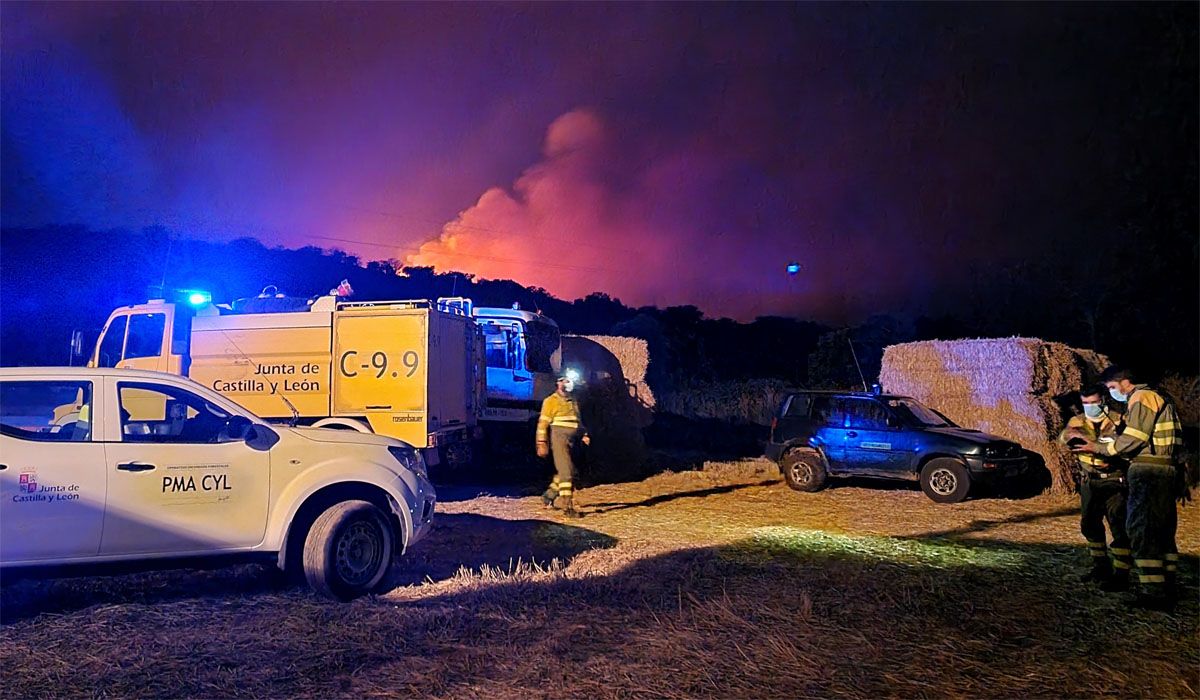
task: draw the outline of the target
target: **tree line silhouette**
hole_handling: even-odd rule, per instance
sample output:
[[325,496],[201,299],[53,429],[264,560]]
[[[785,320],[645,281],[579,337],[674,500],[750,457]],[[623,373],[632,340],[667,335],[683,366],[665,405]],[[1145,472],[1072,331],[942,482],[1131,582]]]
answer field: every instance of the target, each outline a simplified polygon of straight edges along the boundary
[[[1197,374],[1196,245],[1182,255],[1159,255],[1152,241],[1145,246],[1156,267],[1099,277],[1109,283],[1102,293],[1054,294],[1055,286],[1073,289],[1083,265],[1077,256],[1056,270],[1048,260],[1031,262],[1021,272],[980,270],[976,288],[956,291],[963,300],[960,313],[931,317],[880,313],[852,326],[836,327],[810,320],[764,316],[749,322],[707,317],[695,306],[632,307],[600,291],[570,302],[509,280],[483,280],[457,272],[440,273],[425,267],[405,267],[397,261],[364,261],[338,250],[268,248],[255,239],[214,242],[181,238],[161,227],[134,231],[100,231],[62,226],[0,230],[0,365],[65,365],[69,360],[69,339],[74,329],[98,331],[113,308],[146,300],[158,286],[207,289],[217,301],[255,295],[269,283],[294,296],[322,295],[344,278],[351,282],[358,300],[435,298],[441,296],[469,296],[480,306],[520,306],[555,319],[565,333],[625,335],[647,339],[652,350],[651,383],[665,387],[680,379],[731,380],[773,378],[808,387],[854,387],[860,382],[851,346],[868,383],[878,374],[882,348],[911,340],[1027,335],[1093,348],[1156,373]],[[1193,275],[1183,272],[1190,261]]]

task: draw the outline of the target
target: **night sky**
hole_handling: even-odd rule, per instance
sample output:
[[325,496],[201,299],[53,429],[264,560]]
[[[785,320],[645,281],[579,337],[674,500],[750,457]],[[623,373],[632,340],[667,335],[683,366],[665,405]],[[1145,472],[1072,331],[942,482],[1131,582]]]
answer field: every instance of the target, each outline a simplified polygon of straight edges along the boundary
[[[81,223],[95,228],[165,226],[181,235],[220,240],[252,235],[270,245],[335,247],[359,255],[516,280],[570,299],[599,289],[634,305],[695,304],[711,315],[745,319],[770,313],[840,321],[876,311],[914,312],[946,305],[946,290],[980,264],[999,266],[1088,244],[1107,217],[1093,211],[1117,179],[1110,148],[1135,106],[1128,91],[1155,78],[1159,23],[1142,20],[1160,8],[1127,5],[913,4],[688,5],[586,4],[29,4],[0,4],[2,56],[2,216],[5,227]],[[793,260],[803,267],[794,277],[784,271]]]

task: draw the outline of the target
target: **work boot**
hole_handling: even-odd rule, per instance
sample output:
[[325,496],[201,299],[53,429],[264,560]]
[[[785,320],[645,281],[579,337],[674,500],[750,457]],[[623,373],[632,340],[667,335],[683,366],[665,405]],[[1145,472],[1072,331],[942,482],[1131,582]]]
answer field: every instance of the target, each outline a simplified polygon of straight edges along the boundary
[[555,507],[555,501],[557,497],[557,490],[549,488],[542,494],[542,498],[545,508],[551,508]]
[[1122,570],[1111,571],[1109,576],[1100,581],[1099,587],[1101,591],[1108,592],[1122,592],[1128,590],[1129,586],[1129,578],[1128,573]]
[[583,518],[582,514],[575,510],[572,496],[561,496],[556,503],[556,506],[562,509],[564,516],[571,518]]

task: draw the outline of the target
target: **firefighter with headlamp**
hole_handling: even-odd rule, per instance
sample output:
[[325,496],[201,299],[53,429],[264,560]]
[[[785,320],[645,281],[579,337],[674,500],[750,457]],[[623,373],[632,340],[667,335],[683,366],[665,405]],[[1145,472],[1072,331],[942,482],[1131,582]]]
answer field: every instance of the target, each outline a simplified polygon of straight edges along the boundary
[[546,505],[562,509],[566,517],[583,517],[575,510],[573,501],[575,472],[574,453],[580,443],[590,445],[590,439],[580,416],[579,406],[574,393],[580,377],[578,371],[569,368],[558,376],[555,391],[543,401],[536,432],[536,446],[538,457],[552,457],[556,473],[548,489],[542,496]]

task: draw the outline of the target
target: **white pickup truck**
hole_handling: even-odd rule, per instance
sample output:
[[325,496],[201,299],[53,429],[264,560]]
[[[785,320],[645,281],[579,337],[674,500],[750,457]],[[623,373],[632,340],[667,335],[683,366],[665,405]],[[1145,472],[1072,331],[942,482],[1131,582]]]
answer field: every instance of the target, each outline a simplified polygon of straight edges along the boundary
[[342,600],[387,589],[396,560],[430,530],[436,497],[420,453],[398,440],[357,432],[270,425],[232,401],[186,378],[148,371],[94,368],[1,368],[0,373],[0,562],[5,580],[31,575],[52,576],[267,559],[285,571],[300,572],[317,593]]

